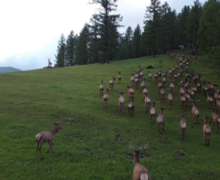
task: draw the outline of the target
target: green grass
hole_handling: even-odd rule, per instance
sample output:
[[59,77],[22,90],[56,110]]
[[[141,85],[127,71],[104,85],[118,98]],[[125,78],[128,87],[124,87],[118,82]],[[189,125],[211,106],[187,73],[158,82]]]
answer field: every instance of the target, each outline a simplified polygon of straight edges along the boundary
[[[154,59],[145,57],[137,59],[111,62],[110,64],[96,64],[72,67],[44,69],[30,71],[1,74],[0,79],[1,86],[0,91],[0,120],[1,124],[0,137],[0,179],[18,179],[54,179],[117,180],[132,179],[134,163],[132,152],[128,147],[131,143],[135,146],[142,146],[149,142],[147,150],[143,151],[140,161],[149,171],[153,180],[217,179],[220,177],[220,163],[219,159],[220,135],[215,133],[216,129],[211,126],[212,132],[209,148],[204,146],[205,142],[202,132],[204,114],[210,115],[206,102],[206,97],[201,94],[196,97],[202,100],[196,104],[200,112],[200,124],[195,124],[191,112],[191,106],[185,113],[187,128],[185,140],[181,140],[179,129],[179,123],[183,112],[180,107],[179,98],[179,88],[176,84],[174,96],[174,106],[164,109],[165,125],[165,133],[159,134],[157,124],[151,124],[149,116],[146,112],[141,91],[135,89],[135,116],[130,118],[126,107],[123,114],[119,114],[118,102],[119,94],[115,91],[109,93],[108,109],[103,109],[102,97],[99,96],[98,88],[102,79],[105,89],[113,76],[117,77],[117,71],[122,71],[122,84],[115,83],[115,90],[127,90],[126,85],[130,83],[130,72],[138,69],[138,65],[146,66],[151,65],[158,68],[150,71],[154,74],[160,70],[165,71],[176,64],[176,60],[169,60],[167,56],[159,56]],[[35,136],[38,132],[52,129],[55,121],[61,121],[63,129],[58,132],[53,141],[53,152],[46,154],[48,144],[44,144],[42,150],[42,159],[36,158],[36,147]],[[216,69],[209,68],[209,61],[200,56],[198,60],[192,59],[190,69],[202,74],[202,80],[212,78],[212,82],[219,84],[218,80],[219,76]],[[167,100],[161,101],[157,89],[157,83],[154,81],[148,85],[149,97],[160,102],[155,105],[159,114],[158,106],[167,106]],[[127,93],[125,93],[126,105],[128,101]],[[144,73],[146,77],[149,71],[145,69]],[[168,76],[168,83],[174,80]],[[166,98],[168,93],[166,88]]]

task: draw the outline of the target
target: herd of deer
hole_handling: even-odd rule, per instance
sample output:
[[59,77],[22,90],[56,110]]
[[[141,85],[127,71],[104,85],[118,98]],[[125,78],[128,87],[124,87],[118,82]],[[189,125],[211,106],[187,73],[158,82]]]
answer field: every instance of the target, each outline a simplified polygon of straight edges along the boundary
[[[185,57],[185,55],[179,55],[169,54],[169,59],[177,59],[177,65],[171,68],[168,68],[168,72],[163,73],[160,71],[153,76],[150,71],[148,73],[148,81],[152,82],[153,77],[158,84],[157,85],[161,100],[165,100],[165,91],[167,83],[167,78],[168,74],[173,79],[169,86],[169,93],[167,97],[168,105],[171,106],[173,102],[173,95],[175,83],[180,86],[180,101],[181,107],[185,112],[189,106],[190,101],[192,104],[192,109],[191,111],[197,125],[199,122],[199,111],[195,104],[201,100],[195,98],[202,93],[202,87],[201,74],[195,75],[193,70],[189,72],[190,59]],[[165,119],[163,115],[164,107],[160,107],[160,114],[156,117],[156,112],[155,105],[157,101],[151,101],[150,97],[148,96],[148,92],[146,82],[146,78],[144,78],[143,69],[139,65],[139,70],[132,73],[130,79],[131,85],[127,85],[127,90],[128,94],[129,102],[127,106],[129,114],[132,117],[134,114],[134,100],[135,94],[133,88],[137,89],[141,89],[142,93],[144,97],[144,102],[147,112],[149,112],[151,123],[153,123],[156,121],[160,133],[164,131]],[[219,131],[220,125],[220,117],[215,111],[213,105],[215,100],[217,110],[220,111],[220,90],[216,87],[219,85],[209,82],[203,81],[204,84],[203,89],[203,94],[207,96],[207,105],[211,112],[212,116],[210,117],[206,115],[204,117],[203,133],[205,137],[205,146],[209,145],[211,133],[211,127],[207,124],[209,119],[211,119],[210,124],[213,120],[213,126],[217,126],[217,132]],[[130,148],[133,151],[135,164],[133,175],[134,179],[143,179],[146,177],[148,177],[144,179],[150,179],[150,175],[146,168],[139,163],[139,154],[143,149],[135,150],[131,145]],[[102,80],[99,88],[99,92],[101,96],[103,96],[104,107],[102,108],[107,108],[108,101],[109,97],[109,90],[114,91],[114,83],[117,78],[113,77],[109,82],[109,86],[106,90],[106,94],[103,95],[104,88]],[[180,122],[180,131],[181,137],[184,141],[185,133],[187,128],[184,114],[183,113]],[[119,108],[119,112],[121,112],[125,104],[125,99],[123,95],[126,91],[116,91],[121,94],[118,100]],[[121,72],[118,72],[118,83],[120,84],[122,79],[121,76]],[[177,82],[181,77],[183,80]],[[184,78],[184,72],[186,73]]]
[[[189,74],[189,66],[190,60],[183,55],[179,55],[175,56],[169,53],[169,57],[177,60],[178,64],[171,68],[169,68],[169,76],[174,78],[174,82],[171,82],[169,88],[168,101],[168,105],[171,106],[173,102],[173,93],[175,85],[178,79],[183,77],[184,69],[186,73],[185,78],[178,83],[180,87],[180,103],[183,110],[186,111],[188,106],[189,106],[189,102],[192,102],[192,114],[195,119],[195,123],[199,123],[199,111],[195,104],[195,103],[201,101],[195,98],[198,93],[201,93],[201,89],[202,87],[200,77],[201,79],[201,74],[195,75],[193,69]],[[146,110],[149,114],[152,123],[157,123],[160,134],[163,130],[164,132],[165,119],[163,115],[164,107],[160,107],[160,114],[156,117],[156,110],[155,105],[157,101],[153,101],[149,98],[148,93],[146,82],[146,78],[144,78],[143,70],[140,65],[138,72],[131,73],[131,86],[127,85],[127,91],[129,99],[129,102],[127,106],[130,117],[134,116],[134,99],[135,95],[133,87],[137,89],[141,89],[143,96]],[[216,125],[218,133],[220,126],[220,117],[214,110],[215,108],[211,106],[215,101],[218,111],[220,111],[220,91],[217,87],[217,83],[212,85],[209,81],[206,87],[206,81],[204,81],[203,91],[204,95],[207,95],[207,104],[210,110],[212,115],[210,120],[213,120],[213,126]],[[133,179],[136,180],[150,180],[150,175],[148,171],[139,161],[139,156],[141,151],[147,148],[148,144],[143,148],[138,148],[136,151],[131,144],[130,148],[133,152],[135,165],[133,172]],[[60,122],[56,122],[58,123],[54,123],[55,128],[50,131],[46,131],[40,132],[36,135],[37,148],[36,153],[41,155],[41,151],[42,145],[47,141],[49,145],[48,151],[51,150],[52,152],[52,142],[56,133],[61,129]],[[158,88],[161,100],[165,100],[165,88],[167,81],[167,71],[163,75],[161,71],[158,71],[154,76],[155,81],[158,83]],[[104,105],[103,108],[107,108],[109,97],[109,90],[114,91],[114,87],[115,77],[112,77],[112,80],[109,81],[109,86],[106,90],[106,94],[103,94],[104,89],[103,80],[99,87],[99,93],[103,98]],[[207,124],[210,117],[205,115],[204,118],[203,133],[205,137],[205,146],[209,145],[211,133],[211,127]],[[182,139],[184,139],[185,133],[187,128],[184,114],[183,114],[180,121],[180,131]],[[125,104],[125,99],[123,95],[126,91],[117,91],[120,95],[118,100],[119,108],[119,112],[122,112]],[[148,76],[148,81],[152,82],[153,75],[149,71]],[[121,76],[121,72],[118,72],[118,83],[120,84],[122,79]],[[197,85],[194,87],[192,86],[193,82]],[[141,79],[142,81],[140,85]]]

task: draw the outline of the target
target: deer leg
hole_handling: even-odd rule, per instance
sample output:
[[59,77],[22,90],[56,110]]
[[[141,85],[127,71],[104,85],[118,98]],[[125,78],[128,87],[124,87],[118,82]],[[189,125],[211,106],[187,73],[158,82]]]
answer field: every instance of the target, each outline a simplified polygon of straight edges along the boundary
[[37,158],[38,156],[38,150],[39,142],[37,142],[36,153]]
[[41,150],[43,143],[40,143],[39,151],[40,157],[41,159]]

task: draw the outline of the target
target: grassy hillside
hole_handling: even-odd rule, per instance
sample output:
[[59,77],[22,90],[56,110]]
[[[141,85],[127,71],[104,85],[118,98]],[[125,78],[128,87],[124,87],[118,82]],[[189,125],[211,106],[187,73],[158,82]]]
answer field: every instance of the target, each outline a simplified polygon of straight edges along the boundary
[[[183,112],[180,107],[179,96],[179,87],[176,86],[174,93],[174,103],[172,107],[164,109],[165,125],[165,133],[159,134],[157,124],[151,124],[149,116],[146,112],[141,91],[135,89],[135,116],[130,118],[126,107],[123,114],[119,114],[118,102],[119,94],[115,91],[109,93],[109,104],[107,109],[103,109],[103,103],[98,90],[101,80],[103,80],[105,89],[111,77],[116,76],[118,71],[122,71],[122,84],[115,83],[115,90],[127,90],[126,85],[130,83],[130,72],[138,69],[138,65],[146,66],[151,65],[158,68],[150,71],[154,74],[160,70],[165,71],[176,64],[176,60],[169,60],[167,56],[159,56],[155,59],[149,58],[143,58],[112,62],[108,64],[96,64],[63,68],[53,68],[30,71],[9,73],[0,76],[0,95],[0,120],[1,124],[0,139],[0,179],[26,179],[56,179],[117,180],[132,179],[134,163],[133,155],[128,146],[132,143],[135,147],[144,145],[149,142],[148,148],[142,152],[140,161],[149,171],[153,180],[157,180],[216,179],[220,178],[220,163],[219,159],[220,139],[220,133],[216,134],[216,129],[211,126],[212,132],[210,146],[206,147],[202,131],[204,114],[211,115],[206,104],[206,97],[200,94],[196,97],[202,100],[196,104],[200,112],[200,124],[195,124],[191,112],[191,105],[185,113],[187,128],[185,140],[181,140],[179,129],[179,123]],[[53,129],[55,121],[61,121],[62,130],[58,132],[53,141],[53,153],[46,153],[49,144],[44,144],[42,150],[42,158],[36,158],[36,147],[35,136],[38,132]],[[192,59],[190,66],[196,73],[200,72],[203,80],[211,77],[213,82],[219,84],[217,70],[209,68],[209,62],[202,56],[197,60]],[[157,83],[154,81],[148,85],[149,97],[160,102],[155,105],[159,114],[159,106],[167,107],[167,100],[161,101],[157,89]],[[125,92],[126,106],[128,101],[128,96]],[[144,73],[146,77],[149,71],[145,69]],[[174,79],[168,77],[168,83]],[[166,88],[166,98],[168,93]]]

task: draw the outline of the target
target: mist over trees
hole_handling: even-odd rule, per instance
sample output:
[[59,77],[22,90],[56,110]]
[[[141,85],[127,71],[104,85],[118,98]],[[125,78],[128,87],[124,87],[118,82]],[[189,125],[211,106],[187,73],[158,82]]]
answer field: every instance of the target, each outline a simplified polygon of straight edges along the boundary
[[143,17],[144,26],[143,29],[137,24],[136,28],[132,29],[129,25],[126,29],[125,33],[120,34],[118,29],[124,25],[119,24],[122,20],[121,14],[113,14],[117,9],[117,0],[93,0],[89,3],[101,5],[99,11],[91,17],[90,22],[85,24],[79,35],[75,34],[72,30],[66,40],[63,34],[58,43],[56,56],[56,67],[70,66],[83,64],[96,63],[109,63],[109,61],[119,60],[149,56],[156,57],[157,54],[165,54],[173,52],[181,45],[187,49],[190,44],[199,51],[208,54],[211,59],[216,62],[219,62],[220,52],[220,35],[219,31],[220,27],[220,2],[217,0],[209,0],[202,5],[199,0],[195,0],[192,6],[185,5],[179,14],[173,8],[173,11],[166,1],[163,5],[160,0],[151,0],[151,4],[146,7],[145,15]]

